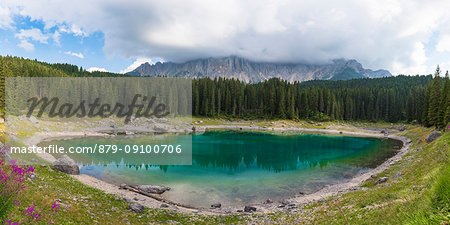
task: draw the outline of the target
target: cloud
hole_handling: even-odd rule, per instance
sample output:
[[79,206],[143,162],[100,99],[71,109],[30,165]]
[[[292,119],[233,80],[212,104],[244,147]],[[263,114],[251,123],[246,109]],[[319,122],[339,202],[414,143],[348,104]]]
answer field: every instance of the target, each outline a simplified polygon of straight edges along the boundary
[[56,29],[53,34],[49,33],[45,33],[41,30],[37,28],[32,28],[30,29],[22,29],[17,33],[14,35],[22,42],[18,45],[23,48],[25,48],[22,46],[26,46],[30,50],[32,45],[33,47],[34,50],[34,46],[31,42],[30,44],[31,41],[38,42],[44,44],[48,44],[48,40],[51,38],[57,46],[60,46],[60,38],[61,34]]
[[79,27],[76,25],[73,24],[69,26],[65,25],[59,26],[59,31],[65,33],[73,34],[75,36],[79,36],[83,37],[88,36],[88,33],[84,31]]
[[22,40],[27,40],[25,39],[36,41],[42,43],[49,43],[46,41],[50,38],[48,37],[50,36],[43,34],[41,30],[36,28],[32,28],[27,30],[21,29],[20,32],[15,35],[18,38]]
[[54,42],[57,46],[61,46],[60,41],[60,37],[61,35],[57,30],[53,33],[52,38]]
[[26,40],[21,40],[21,42],[17,45],[20,47],[26,50],[27,51],[34,51],[34,45]]
[[85,56],[81,53],[77,53],[69,51],[66,51],[65,54],[70,55],[83,59],[84,57]]
[[137,58],[132,64],[125,69],[120,71],[120,73],[125,74],[125,73],[133,71],[135,69],[142,64],[147,62],[148,63],[151,65],[155,64],[154,63],[151,59],[147,58]]
[[[404,74],[416,75],[417,74],[428,74],[433,69],[426,65],[428,58],[426,55],[425,50],[424,44],[420,42],[416,42],[410,56],[405,60],[395,60],[393,64],[392,72],[399,74],[403,73]],[[404,61],[408,62],[410,63],[404,63],[406,62]]]
[[[416,67],[415,62],[420,60],[423,65],[437,64],[429,54],[435,54],[426,49],[432,34],[441,30],[450,30],[450,17],[447,11],[450,6],[450,1],[442,0],[431,1],[411,0],[381,0],[303,1],[287,0],[283,1],[265,0],[256,1],[248,0],[195,0],[191,1],[171,0],[164,1],[150,0],[117,1],[103,0],[60,1],[46,0],[29,0],[19,1],[5,0],[0,7],[20,15],[43,21],[46,28],[58,27],[60,32],[65,32],[80,36],[86,36],[100,30],[104,35],[104,52],[109,56],[132,58],[143,56],[150,58],[161,57],[169,61],[184,61],[197,58],[236,55],[259,61],[301,62],[322,63],[335,58],[355,58],[369,68],[387,68],[396,73],[404,73]],[[426,57],[415,58],[419,48],[417,43],[424,43]],[[437,49],[446,49],[443,44]],[[433,52],[437,46],[431,46]]]
[[0,6],[0,29],[3,28],[9,28],[11,23],[12,23],[12,20],[10,16],[10,12],[8,8],[4,8]]
[[92,72],[96,71],[103,72],[108,72],[105,68],[91,67],[87,69],[87,71]]
[[444,35],[439,41],[437,45],[436,46],[436,50],[440,52],[450,52],[450,35]]

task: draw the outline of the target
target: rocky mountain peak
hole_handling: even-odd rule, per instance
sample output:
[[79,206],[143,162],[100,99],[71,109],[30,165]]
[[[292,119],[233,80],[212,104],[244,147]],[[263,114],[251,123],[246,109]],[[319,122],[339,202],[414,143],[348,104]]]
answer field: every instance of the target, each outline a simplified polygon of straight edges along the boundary
[[159,62],[153,65],[146,62],[128,74],[144,76],[152,76],[165,75],[171,77],[177,77],[198,78],[207,77],[214,78],[218,77],[239,79],[248,82],[258,82],[275,77],[283,79],[290,82],[320,79],[325,80],[330,79],[337,80],[341,80],[366,77],[370,78],[391,76],[388,70],[380,70],[374,71],[366,69],[356,60],[336,59],[327,64],[284,63],[264,62],[255,62],[236,56],[228,56],[230,57],[212,58],[192,60],[184,63],[163,62]]

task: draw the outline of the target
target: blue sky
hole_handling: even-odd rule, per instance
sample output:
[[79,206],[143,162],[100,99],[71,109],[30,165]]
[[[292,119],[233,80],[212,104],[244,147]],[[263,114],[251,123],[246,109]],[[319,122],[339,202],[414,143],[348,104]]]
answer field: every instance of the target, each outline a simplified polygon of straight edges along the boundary
[[[131,58],[127,58],[116,56],[107,56],[103,50],[105,40],[104,35],[101,31],[97,31],[90,34],[74,33],[68,33],[60,32],[56,26],[46,30],[44,23],[40,20],[33,20],[29,17],[15,16],[10,28],[6,29],[0,29],[0,55],[10,55],[28,58],[53,63],[68,63],[81,66],[85,69],[94,68],[102,68],[108,71],[115,72],[122,72],[137,59]],[[28,36],[24,37],[19,36],[22,30],[32,30],[37,28],[42,34],[42,38]],[[22,41],[30,44],[28,45],[21,45]],[[54,35],[57,31],[57,36]]]
[[145,62],[170,61],[180,62],[198,58],[238,55],[255,61],[324,63],[337,58],[355,59],[362,63],[364,67],[372,69],[388,69],[394,74],[431,74],[439,64],[444,71],[450,68],[450,17],[447,11],[450,7],[450,1],[440,0],[427,1],[413,0],[345,0],[338,1],[290,0],[279,1],[273,0],[254,1],[250,0],[194,0],[190,1],[172,0],[161,1],[157,0],[90,0],[68,1],[38,0],[1,0],[0,5],[0,54],[31,58],[52,63],[61,62],[79,65],[86,69],[93,68],[115,72],[125,72]]

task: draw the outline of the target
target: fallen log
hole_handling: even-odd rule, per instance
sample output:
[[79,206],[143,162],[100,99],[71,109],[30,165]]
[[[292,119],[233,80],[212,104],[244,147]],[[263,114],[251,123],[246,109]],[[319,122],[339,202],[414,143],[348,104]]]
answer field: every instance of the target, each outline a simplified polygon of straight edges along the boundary
[[192,206],[174,202],[160,197],[150,193],[142,191],[132,186],[126,185],[125,186],[121,188],[140,194],[151,198],[161,202],[185,208],[199,210],[199,208]]

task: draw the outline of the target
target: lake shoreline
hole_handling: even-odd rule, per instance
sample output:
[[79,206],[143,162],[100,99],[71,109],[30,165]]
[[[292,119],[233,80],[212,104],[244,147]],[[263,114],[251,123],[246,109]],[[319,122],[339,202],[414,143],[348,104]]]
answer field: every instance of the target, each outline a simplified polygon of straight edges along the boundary
[[[327,135],[334,135],[377,138],[388,138],[401,141],[403,144],[402,148],[392,157],[383,162],[382,164],[371,170],[355,176],[348,181],[327,186],[313,193],[286,199],[280,204],[280,202],[250,204],[257,208],[257,213],[267,213],[284,211],[289,210],[289,206],[306,204],[333,196],[363,189],[359,186],[364,182],[373,176],[382,172],[401,159],[410,149],[410,140],[406,137],[395,135],[388,135],[367,130],[353,131],[345,131],[337,129],[292,128],[266,128],[252,125],[248,126],[238,125],[206,125],[204,126],[194,126],[195,132],[203,132],[216,129],[240,130],[263,131],[306,133],[315,133]],[[201,208],[187,208],[173,205],[163,201],[159,201],[127,190],[121,189],[116,185],[111,184],[94,177],[82,174],[84,175],[72,175],[73,178],[88,186],[101,190],[106,193],[117,195],[121,197],[143,205],[150,208],[160,208],[162,204],[169,205],[166,209],[180,211],[186,213],[199,213],[207,215],[216,214],[230,214],[241,213],[242,208],[234,207],[226,207],[217,209]],[[48,132],[35,134],[24,142],[26,145],[36,145],[43,141],[54,139],[99,136],[112,136],[101,132],[90,131],[88,132]],[[37,156],[50,163],[56,160],[52,155],[46,153]],[[181,131],[174,133],[185,133],[185,130]]]

